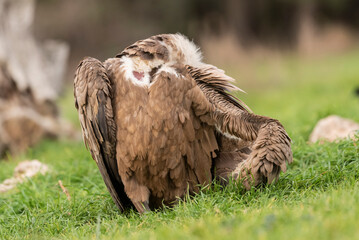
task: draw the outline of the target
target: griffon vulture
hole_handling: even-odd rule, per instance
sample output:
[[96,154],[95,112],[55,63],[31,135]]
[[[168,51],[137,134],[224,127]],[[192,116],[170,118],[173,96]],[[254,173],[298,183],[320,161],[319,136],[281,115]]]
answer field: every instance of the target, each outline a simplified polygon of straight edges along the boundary
[[214,178],[220,179],[224,184],[229,177],[241,182],[247,189],[260,183],[270,183],[278,178],[280,171],[286,171],[286,162],[292,163],[291,141],[283,127],[277,120],[253,114],[244,103],[228,92],[240,89],[232,85],[233,79],[214,66],[203,63],[199,49],[185,37],[179,34],[163,34],[139,41],[128,47],[115,57],[107,60],[103,63],[96,59],[88,57],[81,61],[77,69],[74,82],[74,95],[85,142],[98,166],[107,187],[116,205],[122,210],[131,205],[135,206],[140,213],[159,207],[163,204],[170,205],[187,193],[191,194],[199,191],[199,186],[211,183]]

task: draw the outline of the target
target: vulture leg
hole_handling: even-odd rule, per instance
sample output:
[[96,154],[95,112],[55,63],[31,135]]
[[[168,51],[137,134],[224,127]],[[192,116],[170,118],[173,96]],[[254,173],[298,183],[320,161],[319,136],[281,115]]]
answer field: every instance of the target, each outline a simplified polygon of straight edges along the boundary
[[216,158],[213,159],[213,176],[220,184],[224,186],[228,184],[229,179],[232,175],[232,174],[239,165],[246,160],[251,152],[251,142],[248,142],[222,134],[217,131],[217,136],[216,136],[218,144],[220,150],[217,154]]
[[248,156],[249,155],[238,152],[219,152],[219,156],[215,159],[214,160],[214,172],[215,178],[219,181],[221,185],[227,185],[228,182],[230,177],[240,164],[244,162],[248,157]]

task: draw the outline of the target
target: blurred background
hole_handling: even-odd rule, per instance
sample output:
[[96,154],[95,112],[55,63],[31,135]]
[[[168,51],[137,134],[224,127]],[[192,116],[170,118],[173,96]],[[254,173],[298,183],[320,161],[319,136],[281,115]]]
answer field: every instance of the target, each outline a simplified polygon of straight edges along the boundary
[[93,56],[103,60],[114,55],[133,42],[160,33],[183,33],[200,45],[207,60],[220,64],[235,63],[239,60],[247,60],[247,55],[294,51],[303,55],[318,56],[346,50],[358,43],[359,17],[359,2],[355,0],[273,0],[269,1],[259,0],[170,0],[139,0],[135,1],[123,0],[39,0],[36,10],[34,27],[35,35],[38,39],[61,39],[69,43],[71,48],[69,72],[73,73],[74,66],[84,56]]
[[[222,0],[139,0],[135,1],[125,0],[2,0],[2,16],[8,16],[9,9],[18,7],[22,4],[34,4],[34,8],[29,9],[31,23],[28,31],[38,46],[43,45],[49,39],[61,40],[68,48],[63,47],[62,65],[54,62],[55,69],[64,68],[56,74],[63,79],[63,84],[51,83],[54,87],[55,97],[35,98],[35,102],[52,102],[51,112],[58,112],[78,128],[77,114],[74,108],[72,93],[73,76],[78,63],[85,56],[96,57],[102,61],[114,56],[124,48],[136,41],[159,33],[183,33],[199,45],[204,54],[204,61],[224,69],[227,74],[237,79],[237,84],[248,93],[239,95],[256,113],[273,117],[282,121],[290,134],[296,138],[306,140],[318,119],[331,114],[336,114],[359,121],[357,108],[359,87],[359,1],[355,0]],[[21,22],[28,14],[26,10],[13,15]],[[41,84],[37,87],[31,86],[19,91],[37,92],[33,89],[41,89]],[[31,59],[32,54],[27,53],[26,59]],[[17,76],[11,76],[16,83]]]

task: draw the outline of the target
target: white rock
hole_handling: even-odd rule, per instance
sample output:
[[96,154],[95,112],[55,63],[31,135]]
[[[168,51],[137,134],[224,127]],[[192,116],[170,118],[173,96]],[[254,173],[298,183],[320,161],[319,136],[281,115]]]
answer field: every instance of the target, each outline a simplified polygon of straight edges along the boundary
[[332,115],[327,117],[320,120],[315,127],[310,136],[309,141],[313,143],[318,141],[322,143],[326,141],[332,142],[341,139],[350,138],[354,139],[359,130],[359,124],[349,119],[347,119],[334,115]]

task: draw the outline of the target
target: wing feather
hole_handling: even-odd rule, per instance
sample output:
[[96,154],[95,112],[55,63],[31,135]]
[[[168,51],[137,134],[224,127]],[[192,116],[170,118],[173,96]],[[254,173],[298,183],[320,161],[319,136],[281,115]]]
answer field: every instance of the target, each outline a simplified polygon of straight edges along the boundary
[[[211,124],[209,121],[213,121],[217,129],[225,138],[228,134],[245,141],[253,142],[252,151],[246,160],[239,164],[234,161],[228,165],[233,165],[230,169],[234,170],[235,166],[232,164],[238,164],[238,172],[235,174],[243,178],[246,172],[251,171],[255,179],[244,183],[247,189],[252,185],[256,185],[265,180],[270,183],[279,176],[280,170],[286,172],[286,163],[292,163],[292,154],[290,144],[291,140],[278,120],[253,114],[247,106],[238,99],[233,97],[228,91],[239,90],[230,83],[234,80],[225,75],[223,71],[211,66],[204,65],[200,67],[187,66],[188,71],[196,82],[198,87],[192,89],[193,106],[196,114],[201,120]],[[230,154],[222,155],[223,159],[216,162],[228,161]],[[235,154],[235,148],[231,155]],[[219,159],[221,156],[221,148],[220,150]],[[243,165],[247,168],[239,167]]]
[[131,203],[124,191],[124,187],[118,172],[115,149],[116,139],[116,127],[114,119],[111,101],[111,84],[104,67],[101,62],[93,58],[85,58],[79,65],[76,72],[74,83],[74,87],[75,105],[78,111],[84,139],[86,146],[90,151],[93,158],[96,162],[106,185],[115,203],[119,209],[124,210],[124,206]]
[[202,64],[202,67],[198,67],[186,66],[189,72],[195,80],[198,86],[204,91],[206,91],[206,89],[210,89],[214,91],[219,95],[227,102],[244,111],[253,112],[244,102],[232,95],[227,92],[232,91],[240,91],[244,92],[243,90],[232,84],[235,80],[225,74],[223,70],[219,69],[212,65],[206,64]]

